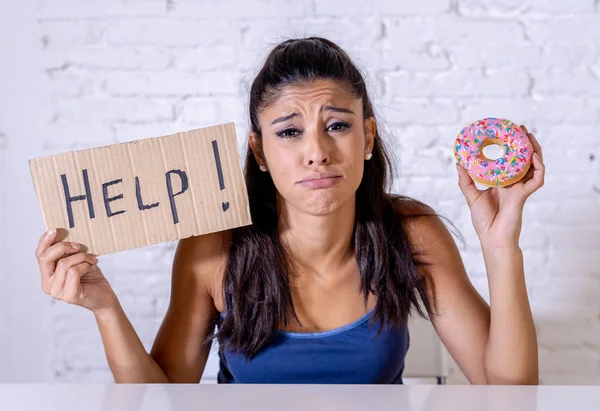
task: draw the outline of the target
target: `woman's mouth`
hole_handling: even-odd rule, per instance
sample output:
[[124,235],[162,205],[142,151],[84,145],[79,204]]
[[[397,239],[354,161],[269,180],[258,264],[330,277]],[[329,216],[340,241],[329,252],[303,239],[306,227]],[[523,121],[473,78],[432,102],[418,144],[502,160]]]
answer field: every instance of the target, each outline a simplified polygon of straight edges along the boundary
[[313,189],[326,188],[331,187],[337,184],[342,180],[342,176],[329,176],[325,177],[306,179],[301,181],[297,183],[306,188]]

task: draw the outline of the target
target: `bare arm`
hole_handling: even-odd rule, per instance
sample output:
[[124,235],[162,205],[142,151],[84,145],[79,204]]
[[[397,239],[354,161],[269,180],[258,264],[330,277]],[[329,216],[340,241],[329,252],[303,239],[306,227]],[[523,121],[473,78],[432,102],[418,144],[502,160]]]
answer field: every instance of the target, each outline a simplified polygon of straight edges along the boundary
[[113,306],[105,311],[94,314],[99,328],[109,366],[116,383],[168,383],[169,379],[166,374],[151,356],[147,352],[117,299]]
[[214,332],[213,321],[217,312],[212,294],[215,288],[220,289],[219,285],[226,266],[228,252],[226,242],[230,232],[226,231],[185,239],[179,243],[173,265],[173,278],[170,304],[151,351],[151,355],[167,374],[171,382],[199,383],[212,345],[205,343],[206,338]]
[[415,250],[421,252],[425,261],[430,264],[427,268],[432,280],[430,294],[435,296],[436,308],[432,321],[442,341],[469,381],[475,384],[538,384],[537,342],[535,330],[525,286],[522,255],[518,249],[484,249],[484,257],[488,273],[491,301],[491,308],[477,292],[469,280],[455,242],[439,217],[419,217],[414,219],[408,219],[406,225],[410,240]]
[[116,382],[135,383],[199,382],[210,350],[210,345],[203,344],[206,337],[212,332],[211,321],[216,312],[209,290],[210,282],[219,269],[223,269],[224,255],[222,244],[222,234],[218,233],[189,238],[179,242],[174,259],[170,303],[150,354],[147,353],[117,300],[111,309],[95,314],[103,341],[108,362]]

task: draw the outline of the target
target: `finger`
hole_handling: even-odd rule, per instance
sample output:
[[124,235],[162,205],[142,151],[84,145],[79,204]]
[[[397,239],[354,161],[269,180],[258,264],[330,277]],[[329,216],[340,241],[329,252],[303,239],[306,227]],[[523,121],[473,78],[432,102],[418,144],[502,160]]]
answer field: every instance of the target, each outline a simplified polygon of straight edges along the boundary
[[463,193],[467,201],[469,208],[474,203],[481,194],[475,185],[474,181],[468,173],[460,164],[456,164],[459,176],[459,187]]
[[42,275],[42,277],[49,272],[54,271],[54,262],[46,260],[45,254],[47,250],[51,247],[54,242],[56,238],[57,233],[55,229],[52,229],[47,231],[43,234],[38,243],[35,253]]
[[541,162],[543,162],[543,154],[541,146],[538,141],[536,137],[532,134],[529,134],[528,136],[531,142],[534,149],[534,153],[538,153],[538,154],[540,158]]
[[80,245],[76,243],[67,242],[61,241],[49,247],[39,256],[38,260],[40,267],[43,280],[47,280],[54,272],[56,268],[56,262],[64,256],[76,253],[79,249]]
[[519,180],[517,184],[519,184],[523,185],[532,178],[533,178],[534,170],[536,168],[530,166],[526,174]]
[[62,299],[66,302],[71,304],[75,304],[79,302],[81,298],[82,287],[81,286],[81,277],[88,273],[93,266],[88,261],[72,266],[67,270],[66,277]]
[[35,251],[35,254],[38,259],[43,253],[47,249],[52,245],[56,236],[56,229],[49,229],[42,235],[38,243],[38,245]]
[[524,188],[527,195],[530,195],[538,189],[544,184],[545,174],[545,167],[538,154],[535,152],[532,158],[534,167],[533,176],[530,180],[525,183]]
[[53,298],[62,299],[64,291],[64,289],[67,273],[71,267],[86,262],[92,265],[96,264],[98,262],[97,258],[89,254],[83,253],[80,253],[60,259],[56,265],[56,269],[54,274],[51,279],[50,294]]
[[541,146],[538,141],[536,137],[531,133],[530,133],[524,125],[520,125],[526,133],[528,137],[532,144],[534,151],[534,153],[538,153],[540,157],[540,159],[543,163],[543,154]]

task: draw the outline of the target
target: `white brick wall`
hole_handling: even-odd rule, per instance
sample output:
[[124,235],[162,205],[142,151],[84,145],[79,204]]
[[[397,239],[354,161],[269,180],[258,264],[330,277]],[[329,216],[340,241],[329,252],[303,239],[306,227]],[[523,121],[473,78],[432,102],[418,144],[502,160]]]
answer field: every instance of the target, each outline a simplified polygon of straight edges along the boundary
[[[600,132],[600,5],[595,0],[431,0],[427,1],[299,0],[270,1],[114,0],[40,0],[34,10],[38,40],[34,51],[37,72],[43,80],[39,92],[43,132],[34,137],[47,154],[152,136],[228,121],[236,121],[239,142],[244,144],[248,126],[246,115],[247,89],[264,55],[285,36],[323,35],[332,39],[348,50],[366,72],[377,112],[398,165],[397,190],[424,200],[452,219],[466,236],[470,246],[462,252],[473,283],[488,298],[483,261],[464,201],[457,187],[451,144],[464,124],[486,116],[504,117],[530,126],[544,147],[547,185],[530,199],[526,207],[522,240],[530,295],[539,336],[542,383],[579,384],[600,383]],[[173,243],[103,257],[100,262],[146,346],[150,346],[168,302]],[[89,312],[63,304],[51,304],[50,362],[53,379],[63,381],[110,379],[97,330]],[[449,382],[465,382],[455,365]]]

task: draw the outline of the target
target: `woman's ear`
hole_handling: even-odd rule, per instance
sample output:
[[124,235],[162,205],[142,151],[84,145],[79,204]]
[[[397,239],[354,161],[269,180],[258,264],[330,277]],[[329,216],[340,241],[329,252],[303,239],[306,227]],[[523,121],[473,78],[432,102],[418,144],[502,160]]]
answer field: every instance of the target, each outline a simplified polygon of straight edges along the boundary
[[364,124],[364,133],[366,138],[365,143],[365,155],[372,153],[373,148],[374,144],[374,140],[376,133],[376,124],[375,120],[373,116],[366,118]]
[[256,160],[260,167],[266,167],[266,162],[262,148],[262,143],[255,132],[251,131],[249,134],[249,144],[252,151],[254,155]]

